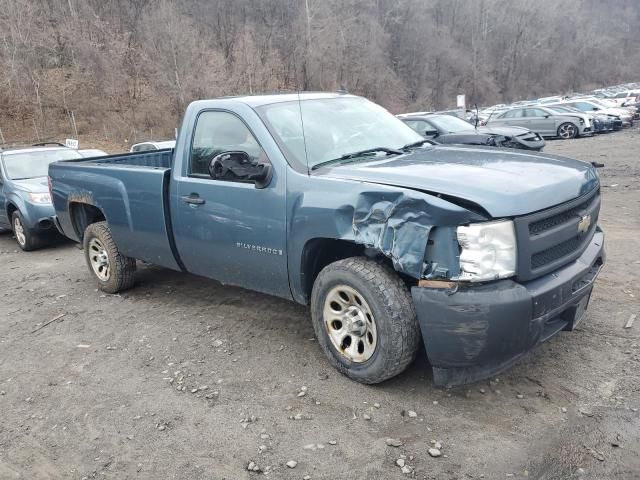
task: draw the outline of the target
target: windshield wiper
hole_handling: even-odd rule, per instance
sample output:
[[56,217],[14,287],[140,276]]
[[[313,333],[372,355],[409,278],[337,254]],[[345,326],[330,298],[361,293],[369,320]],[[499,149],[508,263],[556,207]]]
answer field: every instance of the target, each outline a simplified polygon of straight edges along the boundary
[[404,153],[403,151],[396,149],[389,148],[385,147],[376,147],[372,148],[345,154],[340,157],[322,162],[315,165],[310,169],[315,170],[327,165],[343,163],[344,161],[356,158],[365,155],[374,153],[383,152],[389,155],[399,155]]
[[424,145],[425,143],[429,143],[430,145],[434,145],[437,143],[433,141],[428,139],[424,139],[416,142],[410,143],[401,147],[401,150],[407,150]]

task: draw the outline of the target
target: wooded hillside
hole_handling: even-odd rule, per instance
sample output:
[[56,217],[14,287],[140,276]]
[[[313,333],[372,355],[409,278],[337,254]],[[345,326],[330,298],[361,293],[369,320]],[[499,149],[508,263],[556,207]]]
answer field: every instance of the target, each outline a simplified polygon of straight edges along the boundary
[[193,99],[225,95],[290,90],[334,90],[343,84],[349,91],[367,96],[395,112],[445,108],[455,103],[456,93],[466,93],[469,103],[488,104],[640,80],[640,2],[634,0],[299,0],[0,0],[0,126],[7,140],[44,138],[74,134],[71,111],[80,135],[94,133],[110,138],[137,140],[171,137],[186,104]]

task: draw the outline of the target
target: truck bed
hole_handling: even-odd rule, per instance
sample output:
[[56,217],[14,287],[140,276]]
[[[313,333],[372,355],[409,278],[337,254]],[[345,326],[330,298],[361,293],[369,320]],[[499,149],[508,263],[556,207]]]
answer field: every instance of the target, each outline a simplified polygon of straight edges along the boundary
[[161,168],[172,168],[173,150],[170,149],[145,152],[135,153],[126,153],[104,156],[70,160],[69,162],[75,162],[99,164],[103,165],[106,164],[116,166],[131,166]]
[[169,208],[169,185],[173,153],[172,149],[148,152],[130,153],[57,162],[49,167],[52,189],[52,199],[57,212],[59,225],[68,237],[80,242],[83,233],[74,219],[75,205],[86,204],[94,206],[100,210],[108,222],[115,241],[123,254],[172,269],[179,269],[173,252]]

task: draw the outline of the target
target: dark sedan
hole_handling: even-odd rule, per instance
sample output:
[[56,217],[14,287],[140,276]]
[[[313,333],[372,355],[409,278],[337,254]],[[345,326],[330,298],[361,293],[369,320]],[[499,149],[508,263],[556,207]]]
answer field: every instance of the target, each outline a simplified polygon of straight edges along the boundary
[[493,146],[541,151],[546,143],[540,135],[525,128],[517,127],[491,127],[481,126],[475,127],[462,119],[450,115],[434,114],[407,114],[397,116],[415,131],[426,138],[445,144],[459,144]]

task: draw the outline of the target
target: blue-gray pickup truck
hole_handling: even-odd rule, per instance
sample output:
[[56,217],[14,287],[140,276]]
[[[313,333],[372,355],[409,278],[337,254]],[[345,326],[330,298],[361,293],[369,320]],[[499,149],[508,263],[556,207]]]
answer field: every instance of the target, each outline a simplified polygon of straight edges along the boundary
[[83,243],[88,268],[106,293],[133,287],[137,260],[199,275],[310,305],[312,323],[321,347],[335,368],[358,382],[377,383],[403,372],[424,342],[436,385],[453,386],[486,378],[505,369],[531,349],[562,330],[572,330],[583,317],[596,278],[604,262],[603,234],[597,225],[600,203],[599,176],[590,163],[550,155],[509,149],[432,145],[381,106],[349,94],[308,93],[227,98],[192,102],[187,109],[174,149],[58,162],[48,168],[58,227],[70,239]]

